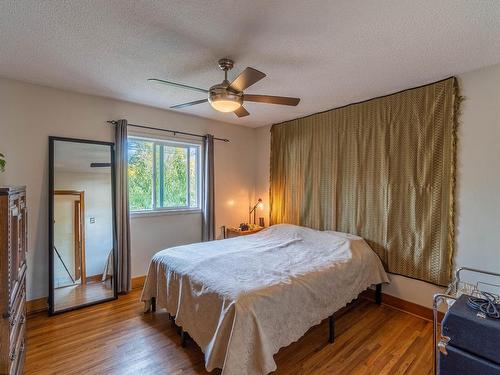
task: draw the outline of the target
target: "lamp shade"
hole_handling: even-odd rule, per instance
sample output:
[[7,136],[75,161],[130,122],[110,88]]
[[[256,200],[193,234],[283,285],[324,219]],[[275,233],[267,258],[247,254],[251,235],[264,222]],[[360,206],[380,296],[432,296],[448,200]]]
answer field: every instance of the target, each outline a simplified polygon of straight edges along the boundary
[[243,101],[242,96],[232,92],[228,91],[211,91],[209,98],[209,102],[212,107],[217,111],[226,113],[229,112],[233,112],[241,107]]

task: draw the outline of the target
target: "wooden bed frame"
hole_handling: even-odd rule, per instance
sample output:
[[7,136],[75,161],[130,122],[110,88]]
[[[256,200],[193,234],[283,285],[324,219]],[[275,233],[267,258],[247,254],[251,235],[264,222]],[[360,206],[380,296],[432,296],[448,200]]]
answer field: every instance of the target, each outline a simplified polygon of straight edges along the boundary
[[[187,341],[189,336],[187,332],[185,331],[175,323],[175,316],[173,316],[169,313],[168,315],[170,320],[171,320],[177,331],[180,336],[181,342],[181,346],[186,348]],[[328,343],[334,343],[335,337],[335,316],[333,313],[329,318],[329,328]],[[375,303],[380,306],[382,302],[382,284],[376,284],[375,299]],[[149,307],[147,301],[146,304],[145,312],[156,312],[156,298],[153,296],[149,302]]]

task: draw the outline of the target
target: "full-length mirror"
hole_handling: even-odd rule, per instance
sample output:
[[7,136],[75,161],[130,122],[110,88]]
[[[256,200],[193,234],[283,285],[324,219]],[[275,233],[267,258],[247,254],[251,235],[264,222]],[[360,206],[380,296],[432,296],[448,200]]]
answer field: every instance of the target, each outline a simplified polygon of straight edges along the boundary
[[50,243],[50,313],[56,313],[116,298],[116,288],[114,278],[115,261],[114,194],[113,144],[95,141],[50,137],[49,141],[50,159],[49,203]]

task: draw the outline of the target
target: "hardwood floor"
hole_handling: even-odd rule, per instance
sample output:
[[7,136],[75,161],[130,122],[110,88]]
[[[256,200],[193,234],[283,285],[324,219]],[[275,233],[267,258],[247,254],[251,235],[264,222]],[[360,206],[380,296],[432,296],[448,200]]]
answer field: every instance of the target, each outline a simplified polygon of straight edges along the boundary
[[[204,369],[202,351],[190,340],[186,348],[181,348],[179,338],[165,312],[142,314],[143,304],[139,303],[140,291],[136,290],[114,301],[51,317],[43,313],[36,314],[28,319],[26,374],[138,374],[142,375],[157,374],[181,375],[192,374],[208,374]],[[403,374],[416,375],[432,373],[432,323],[386,306],[379,306],[362,299],[356,306],[338,319],[336,323],[336,342],[332,345],[327,342],[328,329],[326,321],[310,329],[302,339],[283,349],[275,357],[279,368],[274,374],[284,375],[327,374],[351,375],[374,374]]]
[[99,281],[97,282],[90,282],[86,284],[80,284],[58,288],[54,289],[54,302],[55,310],[63,310],[67,308],[113,297],[115,295],[110,281],[103,282]]

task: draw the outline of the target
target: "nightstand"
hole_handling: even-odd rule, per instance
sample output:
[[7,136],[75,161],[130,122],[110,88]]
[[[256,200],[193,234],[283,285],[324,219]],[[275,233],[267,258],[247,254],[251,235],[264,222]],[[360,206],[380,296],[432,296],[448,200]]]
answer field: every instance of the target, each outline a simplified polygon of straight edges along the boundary
[[259,227],[257,228],[251,229],[243,231],[238,228],[226,228],[225,237],[226,238],[230,238],[254,234],[264,229],[263,227]]

